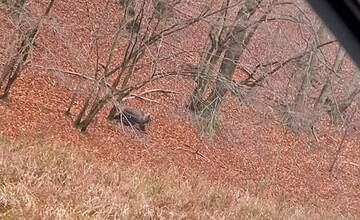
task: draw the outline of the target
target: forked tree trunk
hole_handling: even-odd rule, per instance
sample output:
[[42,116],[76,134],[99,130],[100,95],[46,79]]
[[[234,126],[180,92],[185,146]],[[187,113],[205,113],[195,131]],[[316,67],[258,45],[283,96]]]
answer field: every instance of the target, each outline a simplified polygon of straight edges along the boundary
[[221,64],[219,73],[216,78],[215,84],[210,94],[206,100],[202,110],[208,114],[217,114],[219,107],[228,91],[229,91],[229,87],[232,83],[233,76],[236,68],[236,63],[237,63],[245,48],[246,48],[255,32],[258,26],[259,25],[255,25],[255,26],[247,31],[240,29],[238,29],[243,31],[233,33],[233,40],[230,41],[229,46],[230,48],[225,51],[224,57]]
[[[210,29],[209,36],[210,46],[206,54],[200,63],[198,69],[199,74],[196,80],[197,84],[189,100],[188,108],[189,108],[200,121],[200,126],[203,131],[210,134],[216,131],[216,118],[219,107],[223,100],[229,89],[229,85],[233,84],[232,80],[236,67],[237,63],[243,52],[249,43],[259,24],[266,18],[266,14],[255,24],[249,26],[251,17],[255,12],[262,0],[246,0],[244,4],[239,10],[235,18],[234,26],[224,33],[225,27],[224,27],[227,17],[226,13],[222,14],[215,25]],[[214,72],[217,72],[214,84],[212,85],[210,93],[208,97],[204,97],[209,87]],[[224,52],[224,56],[221,61],[220,66],[218,71],[215,70],[219,59],[221,56]],[[223,1],[222,7],[225,8],[229,5],[229,1]]]
[[[80,132],[85,132],[88,127],[98,112],[104,107],[111,95],[109,91],[105,91],[106,94],[100,95],[102,88],[98,87],[96,90],[96,94],[94,100],[90,105],[91,98],[95,90],[91,91],[88,98],[85,101],[80,111],[76,117],[74,121],[74,126],[82,131]],[[122,30],[120,27],[116,32],[112,41],[109,54],[108,55],[106,64],[104,69],[104,76],[106,77],[109,73],[110,69],[110,65],[113,59],[117,44],[118,44],[120,36]],[[114,81],[111,88],[115,89],[119,83],[122,75],[122,71]],[[128,14],[124,14],[124,19],[120,22],[120,26],[126,21]],[[103,85],[105,90],[106,90],[105,85]]]
[[305,70],[302,71],[302,78],[300,87],[296,95],[294,100],[291,104],[289,109],[285,112],[284,117],[284,124],[293,131],[297,131],[300,128],[304,128],[307,130],[309,127],[306,122],[307,120],[304,113],[308,110],[306,108],[308,92],[314,72],[315,63],[317,63],[317,51],[315,50],[309,54],[308,62],[306,66]]
[[216,76],[215,83],[210,94],[205,101],[205,103],[199,111],[205,119],[207,118],[213,122],[213,117],[217,114],[219,107],[222,102],[224,97],[228,91],[229,86],[232,82],[232,80],[236,67],[237,63],[245,48],[246,48],[255,32],[259,24],[259,23],[251,27],[247,27],[249,19],[255,12],[259,5],[261,1],[257,0],[247,0],[245,4],[239,11],[236,17],[235,25],[231,31],[227,35],[229,38],[225,52],[224,56],[221,63],[218,75]]
[[[229,89],[229,85],[233,84],[232,80],[236,67],[238,61],[250,41],[261,21],[265,20],[267,14],[263,15],[259,22],[250,26],[250,18],[256,11],[262,0],[246,0],[244,4],[237,13],[234,24],[225,34],[224,31],[224,22],[227,18],[227,14],[224,14],[218,21],[215,27],[218,26],[217,29],[212,27],[209,37],[211,44],[206,57],[200,64],[197,86],[190,98],[190,103],[189,107],[193,112],[195,116],[199,119],[201,130],[209,134],[214,133],[216,129],[217,120],[216,119],[219,107],[223,100]],[[210,93],[208,97],[204,97],[209,86],[209,82],[212,82],[211,78],[214,72],[217,72],[214,84],[212,85]],[[224,56],[221,61],[218,72],[214,70],[222,53],[224,53]],[[223,7],[226,5],[223,1]]]
[[106,96],[94,103],[93,104],[89,112],[86,116],[77,126],[80,130],[81,132],[85,132],[89,125],[92,121],[96,115],[104,106],[107,103],[108,99],[111,96]]
[[222,53],[224,48],[222,44],[223,36],[225,27],[225,23],[227,14],[227,8],[229,4],[229,0],[223,0],[222,7],[223,11],[219,16],[215,24],[211,26],[209,33],[208,38],[210,45],[208,45],[205,53],[201,59],[198,65],[197,70],[197,74],[195,79],[196,83],[196,86],[192,93],[190,97],[187,105],[190,110],[196,112],[200,110],[204,102],[204,94],[208,88],[209,83],[210,79],[214,72],[214,69]]
[[216,65],[220,57],[223,50],[219,48],[216,49],[210,48],[205,60],[203,60],[207,62],[202,62],[200,63],[197,71],[198,71],[198,75],[196,77],[196,84],[197,82],[195,89],[194,89],[189,101],[188,108],[192,111],[197,112],[204,108],[204,98],[203,100],[204,95],[208,88],[211,76],[213,74],[215,65]]

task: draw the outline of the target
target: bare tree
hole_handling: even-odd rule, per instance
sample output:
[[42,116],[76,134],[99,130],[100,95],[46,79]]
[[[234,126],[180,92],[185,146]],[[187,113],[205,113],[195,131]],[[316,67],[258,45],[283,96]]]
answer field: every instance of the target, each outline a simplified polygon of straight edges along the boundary
[[27,0],[2,0],[0,3],[2,3],[6,5],[11,11],[14,14],[17,19],[21,13],[22,13],[24,5],[25,5],[26,1]]
[[216,65],[224,49],[223,42],[222,43],[225,33],[225,25],[229,4],[229,0],[224,0],[222,4],[221,11],[215,23],[211,26],[209,31],[208,36],[209,45],[206,46],[206,51],[202,57],[198,65],[194,70],[196,73],[195,80],[197,84],[190,98],[188,105],[189,109],[195,112],[201,109],[201,105],[203,101],[203,97],[208,87],[212,73],[215,72]]
[[332,69],[328,71],[329,73],[327,77],[326,81],[322,88],[318,97],[315,102],[312,114],[313,116],[310,120],[310,127],[313,127],[317,119],[320,115],[321,111],[325,108],[326,108],[325,104],[330,104],[329,102],[329,98],[331,94],[332,90],[332,83],[333,85],[335,75],[340,71],[341,65],[344,59],[345,55],[345,51],[343,47],[339,46],[337,51],[335,60]]
[[299,127],[304,128],[302,127],[310,128],[307,117],[304,117],[304,112],[309,110],[305,108],[308,102],[307,100],[312,78],[313,78],[316,71],[316,68],[318,64],[318,56],[320,56],[320,48],[318,46],[322,44],[325,40],[327,36],[326,27],[322,24],[319,28],[315,37],[315,41],[312,44],[310,53],[303,57],[305,63],[304,67],[300,67],[300,72],[302,76],[300,87],[297,93],[293,102],[289,106],[285,112],[283,117],[283,121],[290,129],[294,130],[298,130]]
[[[208,37],[209,44],[203,57],[198,66],[196,80],[197,84],[189,100],[188,106],[191,111],[203,121],[201,123],[205,130],[211,132],[216,126],[216,116],[219,108],[232,83],[232,78],[236,69],[238,60],[249,43],[261,21],[265,21],[266,15],[262,16],[258,21],[251,21],[251,17],[255,13],[262,0],[246,0],[244,4],[238,9],[233,26],[228,28],[224,25],[228,18],[228,9],[230,1],[224,0],[222,4],[222,12],[215,23],[211,27]],[[206,97],[204,97],[211,82],[213,72],[218,72],[215,77],[215,80],[211,88],[210,94]],[[223,57],[218,64],[219,60],[223,53]],[[215,69],[219,65],[219,70]]]
[[[24,68],[28,58],[34,45],[36,38],[40,30],[44,20],[48,15],[55,2],[54,0],[50,0],[45,11],[43,15],[38,18],[33,24],[29,24],[29,28],[23,32],[16,34],[15,41],[16,48],[15,48],[13,53],[10,53],[8,58],[0,75],[0,99],[6,99],[8,96],[11,88],[16,79],[17,79]],[[15,6],[19,8],[24,5],[25,1],[16,1]]]
[[[324,104],[325,106],[326,111],[330,117],[332,124],[336,124],[340,121],[345,121],[341,119],[343,119],[343,115],[347,110],[353,103],[356,97],[360,92],[359,81],[357,87],[350,87],[350,90],[346,97],[342,99],[338,100],[334,100],[329,97],[326,100]],[[356,73],[354,74],[358,74],[360,73]]]
[[[314,133],[314,126],[323,112],[328,113],[333,124],[337,122],[342,118],[342,114],[348,109],[355,99],[356,95],[360,92],[359,86],[349,86],[341,82],[342,78],[338,75],[341,71],[341,67],[346,54],[344,49],[338,44],[334,60],[332,64],[329,64],[326,57],[322,51],[322,45],[327,44],[326,39],[328,34],[324,25],[322,24],[319,28],[311,49],[307,53],[307,55],[301,58],[306,62],[304,68],[300,68],[302,75],[300,86],[293,102],[289,105],[285,105],[286,110],[282,119],[286,126],[287,126],[293,131],[302,131]],[[335,91],[334,84],[338,84],[343,87],[342,89],[349,88],[347,95],[344,98],[336,100],[333,98]],[[310,89],[318,93],[317,98],[311,98]],[[318,84],[322,85],[319,89],[312,85],[313,80]]]
[[[170,25],[161,25],[162,19],[159,18],[154,11],[148,11],[148,1],[143,0],[136,3],[137,7],[134,8],[134,4],[130,4],[131,1],[120,2],[123,9],[123,15],[117,25],[118,29],[114,34],[104,65],[100,61],[101,59],[98,54],[95,63],[95,72],[94,76],[91,80],[93,83],[87,96],[74,120],[74,126],[78,128],[82,131],[85,131],[96,115],[108,102],[112,103],[112,108],[108,115],[108,119],[112,120],[117,113],[121,110],[121,103],[123,99],[130,95],[132,91],[137,90],[143,87],[147,84],[166,77],[172,76],[181,75],[180,71],[174,70],[160,72],[156,71],[145,75],[147,77],[139,79],[136,75],[144,66],[139,63],[146,55],[147,51],[162,53],[156,50],[156,44],[160,43],[164,38],[185,29],[191,25],[216,12],[211,12],[204,10],[194,17],[188,18],[182,21],[174,23]],[[129,33],[125,48],[125,52],[120,62],[114,59],[115,54],[121,41],[121,37],[125,30]],[[132,27],[136,24],[136,28],[125,28],[130,22]]]
[[[261,15],[257,15],[256,19],[251,18],[261,1],[245,1],[236,14],[234,25],[228,25],[229,15],[229,8],[234,7],[230,1],[223,0],[221,7],[223,11],[211,25],[208,37],[208,44],[202,57],[197,66],[191,66],[194,73],[196,85],[188,101],[187,106],[194,114],[200,123],[201,129],[211,133],[217,125],[218,110],[225,96],[229,91],[243,103],[246,99],[246,94],[250,93],[257,94],[258,101],[276,111],[274,104],[279,106],[281,110],[282,120],[291,130],[304,130],[311,131],[322,112],[327,112],[333,121],[337,121],[354,100],[359,91],[358,87],[352,87],[345,98],[336,100],[332,97],[334,80],[339,85],[346,87],[337,75],[341,70],[341,65],[345,56],[344,50],[339,46],[333,63],[329,63],[330,56],[323,52],[324,48],[329,49],[337,40],[327,40],[329,36],[324,25],[315,28],[311,16],[295,3],[274,1],[266,2],[271,6]],[[263,21],[268,21],[263,25],[273,29],[272,21],[278,23],[283,22],[291,23],[298,28],[299,38],[297,42],[298,50],[293,50],[289,57],[276,60],[271,59],[263,64],[254,54],[253,58],[258,64],[251,68],[244,68],[243,64],[239,62],[240,58],[247,47],[256,30]],[[299,18],[284,14],[276,15],[272,9],[279,6],[288,6],[299,12]],[[232,79],[236,68],[240,68],[245,78],[237,82]],[[272,91],[272,84],[275,82],[288,91],[282,91],[277,88]],[[275,51],[283,49],[273,46],[266,49]],[[318,93],[317,97],[313,98],[314,92]],[[322,85],[321,89],[314,84]],[[273,97],[268,97],[271,91]],[[275,75],[275,73],[282,73],[282,75]]]

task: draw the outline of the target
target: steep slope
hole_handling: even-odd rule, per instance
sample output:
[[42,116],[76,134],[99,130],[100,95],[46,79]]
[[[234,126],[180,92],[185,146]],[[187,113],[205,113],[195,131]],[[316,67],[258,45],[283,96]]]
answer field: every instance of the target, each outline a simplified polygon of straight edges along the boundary
[[[349,212],[360,216],[360,178],[359,173],[360,155],[359,140],[354,134],[347,138],[335,169],[332,173],[328,172],[341,138],[334,130],[329,129],[319,137],[320,142],[316,142],[305,137],[299,137],[289,133],[279,125],[269,120],[264,120],[260,114],[249,108],[241,106],[230,97],[224,104],[221,115],[222,123],[222,132],[212,140],[200,141],[196,129],[192,124],[186,111],[184,105],[191,84],[185,79],[170,79],[150,85],[154,88],[169,88],[180,93],[163,96],[154,96],[163,104],[159,105],[132,99],[129,104],[151,113],[152,120],[146,135],[117,124],[111,124],[105,120],[110,104],[98,115],[85,134],[80,133],[72,127],[72,118],[82,99],[80,97],[76,106],[69,117],[63,114],[72,95],[68,83],[77,81],[69,76],[51,72],[46,72],[38,68],[24,72],[13,88],[9,102],[0,102],[0,132],[14,138],[25,141],[32,140],[57,141],[66,143],[69,148],[80,147],[94,155],[100,160],[115,161],[127,166],[139,163],[159,169],[174,166],[189,178],[202,177],[225,185],[235,185],[257,196],[288,202],[292,202],[333,209],[342,212]],[[59,20],[67,29],[68,33],[77,33],[72,37],[80,42],[87,39],[89,32],[83,25],[86,21],[86,11],[81,7],[87,2],[77,1],[62,1],[57,3],[55,12]],[[185,44],[189,47],[200,48],[203,26],[191,28],[192,38],[188,38]],[[52,37],[52,33],[45,30],[38,40],[53,49],[59,45]],[[93,0],[87,7],[94,13],[102,1]],[[41,63],[41,56],[34,56]],[[63,67],[68,64],[61,60]],[[63,47],[58,50],[61,55]],[[39,55],[40,51],[34,51]]]

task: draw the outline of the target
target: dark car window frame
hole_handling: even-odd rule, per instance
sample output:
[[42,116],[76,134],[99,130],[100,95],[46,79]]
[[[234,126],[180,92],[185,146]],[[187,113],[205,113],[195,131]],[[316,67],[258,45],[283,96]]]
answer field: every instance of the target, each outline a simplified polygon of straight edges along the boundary
[[321,17],[324,22],[334,34],[350,55],[359,68],[360,66],[360,0],[307,0],[317,14]]

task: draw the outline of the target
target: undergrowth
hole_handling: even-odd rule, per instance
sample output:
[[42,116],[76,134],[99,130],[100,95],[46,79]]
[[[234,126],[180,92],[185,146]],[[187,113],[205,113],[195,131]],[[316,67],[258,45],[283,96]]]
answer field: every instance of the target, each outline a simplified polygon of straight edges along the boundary
[[275,203],[253,197],[236,189],[231,189],[212,184],[203,180],[186,180],[173,167],[166,171],[156,172],[140,166],[124,167],[117,163],[100,161],[89,153],[83,152],[76,148],[54,143],[22,143],[0,136],[0,219],[12,220],[17,219],[351,219],[351,218],[334,214],[328,211]]

